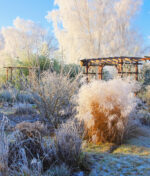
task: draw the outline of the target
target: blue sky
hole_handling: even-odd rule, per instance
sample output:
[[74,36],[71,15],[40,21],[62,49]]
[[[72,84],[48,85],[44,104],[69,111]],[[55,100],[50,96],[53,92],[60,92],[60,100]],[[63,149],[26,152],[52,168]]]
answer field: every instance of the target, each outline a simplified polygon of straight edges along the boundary
[[[19,16],[20,18],[33,20],[34,21],[38,23],[44,27],[49,29],[51,30],[52,28],[50,24],[46,21],[45,16],[46,16],[48,11],[52,10],[54,8],[53,4],[53,0],[0,0],[0,28],[3,26],[11,26],[13,22],[14,19]],[[150,43],[150,37],[148,40],[148,36],[150,36],[150,0],[144,0],[142,8],[137,17],[136,16],[135,25],[136,27],[139,31],[144,37],[145,38],[147,43]]]
[[[143,3],[143,5],[140,12],[139,13],[135,21],[135,24],[140,33],[143,35],[146,40],[146,41],[150,43],[150,0],[144,0]],[[149,40],[148,38],[149,35]]]
[[50,25],[45,18],[45,17],[47,14],[47,12],[53,9],[53,0],[0,0],[0,28],[3,26],[11,26],[13,22],[14,19],[19,16],[19,17],[27,20],[29,19],[34,21],[40,24],[44,27],[49,28],[50,26]]

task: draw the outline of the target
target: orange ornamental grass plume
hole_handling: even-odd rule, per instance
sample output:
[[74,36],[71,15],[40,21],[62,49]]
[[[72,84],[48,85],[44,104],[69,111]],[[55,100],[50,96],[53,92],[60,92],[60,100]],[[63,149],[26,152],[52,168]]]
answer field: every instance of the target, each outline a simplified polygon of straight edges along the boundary
[[134,93],[135,84],[128,81],[128,80],[115,79],[107,82],[103,81],[96,80],[84,85],[80,88],[77,100],[78,104],[78,109],[77,107],[78,113],[77,118],[84,121],[88,136],[89,140],[95,143],[104,142],[111,142],[119,144],[122,143],[128,124],[130,117],[130,113],[134,111],[136,104],[137,100]]

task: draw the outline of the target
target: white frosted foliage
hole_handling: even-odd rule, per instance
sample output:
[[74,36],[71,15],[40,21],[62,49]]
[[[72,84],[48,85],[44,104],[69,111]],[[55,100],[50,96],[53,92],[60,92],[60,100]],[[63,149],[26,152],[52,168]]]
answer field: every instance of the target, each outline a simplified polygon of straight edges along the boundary
[[55,4],[59,7],[58,8],[49,12],[46,17],[48,20],[53,22],[54,31],[59,44],[60,51],[61,51],[66,59],[66,62],[78,62],[80,58],[103,57],[119,55],[133,55],[140,54],[141,50],[140,44],[140,40],[138,40],[137,33],[132,29],[131,25],[131,21],[134,15],[135,15],[141,4],[141,0],[92,0],[55,0]]

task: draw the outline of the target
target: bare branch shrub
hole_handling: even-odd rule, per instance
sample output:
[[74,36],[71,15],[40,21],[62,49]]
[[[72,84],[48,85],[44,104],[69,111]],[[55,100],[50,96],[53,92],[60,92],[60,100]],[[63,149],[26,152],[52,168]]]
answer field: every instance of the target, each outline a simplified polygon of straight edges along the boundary
[[58,74],[50,72],[46,71],[48,72],[45,72],[41,75],[40,80],[37,80],[33,81],[32,87],[35,104],[36,104],[40,112],[43,121],[48,122],[55,127],[59,124],[65,119],[62,119],[68,117],[68,115],[72,114],[73,110],[72,102],[71,104],[71,99],[75,93],[78,88],[78,75],[77,78],[71,79],[69,77],[69,73],[65,76],[62,72]]
[[130,118],[130,114],[135,108],[137,100],[134,94],[135,87],[135,84],[127,81],[128,80],[115,79],[107,82],[103,81],[94,81],[87,85],[83,85],[79,91],[78,100],[77,99],[78,105],[78,116],[77,114],[78,119],[83,120],[85,123],[88,133],[89,140],[90,140],[96,143],[103,142],[113,142],[119,144],[123,142],[125,132],[128,126],[128,122]]

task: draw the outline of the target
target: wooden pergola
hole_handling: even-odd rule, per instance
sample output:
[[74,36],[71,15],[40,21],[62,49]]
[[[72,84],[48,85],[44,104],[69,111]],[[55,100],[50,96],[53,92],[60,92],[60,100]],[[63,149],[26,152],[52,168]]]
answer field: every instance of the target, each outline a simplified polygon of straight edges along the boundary
[[[143,57],[133,57],[119,56],[121,57],[116,57],[98,58],[86,59],[80,60],[80,64],[85,67],[85,72],[83,73],[87,75],[87,83],[89,80],[88,75],[93,74],[98,74],[99,79],[102,80],[103,76],[103,70],[104,66],[115,66],[119,75],[122,77],[125,75],[123,74],[128,74],[130,76],[132,74],[136,75],[135,76],[135,79],[138,80],[139,69],[138,66],[143,64],[144,61],[150,61],[150,57],[147,56]],[[135,70],[134,71],[128,70],[130,71],[124,72],[123,69],[124,65],[130,65],[134,66]],[[98,67],[98,73],[94,73],[89,70],[92,67]]]
[[34,69],[34,72],[37,68],[38,70],[38,67],[33,67],[19,66],[14,67],[16,66],[7,66],[9,67],[4,67],[6,70],[6,80],[8,81],[9,80],[9,76],[10,76],[10,80],[12,83],[13,75],[13,70],[18,70],[22,71],[24,69],[28,69],[29,73],[29,77],[32,77],[32,73]]

